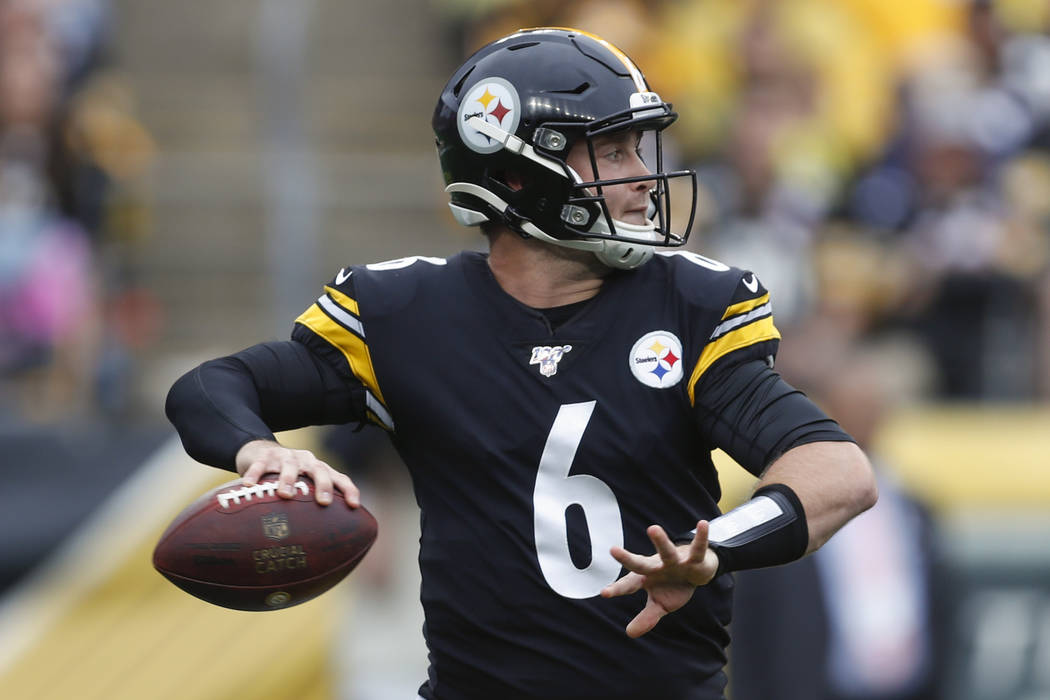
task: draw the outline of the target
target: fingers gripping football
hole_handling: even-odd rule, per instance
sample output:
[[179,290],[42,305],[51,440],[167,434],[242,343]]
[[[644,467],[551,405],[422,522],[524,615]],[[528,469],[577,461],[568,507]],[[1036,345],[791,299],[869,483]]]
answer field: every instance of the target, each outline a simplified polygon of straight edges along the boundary
[[306,475],[314,482],[317,502],[325,506],[332,502],[334,490],[340,492],[349,506],[356,508],[360,502],[359,491],[350,478],[319,459],[309,450],[293,449],[269,440],[256,440],[245,444],[238,452],[236,458],[236,468],[244,483],[250,485],[256,484],[264,474],[278,473],[278,495],[289,499],[294,496],[294,484],[300,475]]

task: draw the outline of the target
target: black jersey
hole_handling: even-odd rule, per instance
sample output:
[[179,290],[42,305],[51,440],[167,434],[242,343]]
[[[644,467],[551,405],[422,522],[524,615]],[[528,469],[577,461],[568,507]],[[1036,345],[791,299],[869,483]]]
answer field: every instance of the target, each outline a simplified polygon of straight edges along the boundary
[[553,331],[544,315],[506,295],[490,273],[485,255],[467,252],[448,259],[413,258],[344,269],[299,319],[293,334],[366,389],[367,415],[388,431],[410,472],[421,513],[420,561],[426,637],[431,659],[430,680],[420,691],[424,698],[631,698],[660,696],[669,700],[719,698],[729,622],[731,577],[725,576],[697,589],[690,603],[640,639],[629,639],[622,629],[645,603],[645,594],[603,600],[597,593],[625,573],[608,552],[614,544],[639,553],[653,551],[645,529],[655,522],[674,534],[692,529],[698,519],[717,517],[720,492],[710,453],[713,448],[699,431],[692,406],[704,373],[728,357],[774,355],[779,336],[773,324],[768,295],[753,275],[691,253],[661,253],[636,271],[614,273],[579,313]]

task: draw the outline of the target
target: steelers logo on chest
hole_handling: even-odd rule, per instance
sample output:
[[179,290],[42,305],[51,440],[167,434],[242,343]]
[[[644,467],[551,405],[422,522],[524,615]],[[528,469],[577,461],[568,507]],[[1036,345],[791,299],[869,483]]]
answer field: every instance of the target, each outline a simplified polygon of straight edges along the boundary
[[666,389],[674,386],[683,378],[682,346],[681,341],[672,332],[660,330],[647,333],[637,340],[631,349],[628,359],[630,370],[636,379],[649,388]]

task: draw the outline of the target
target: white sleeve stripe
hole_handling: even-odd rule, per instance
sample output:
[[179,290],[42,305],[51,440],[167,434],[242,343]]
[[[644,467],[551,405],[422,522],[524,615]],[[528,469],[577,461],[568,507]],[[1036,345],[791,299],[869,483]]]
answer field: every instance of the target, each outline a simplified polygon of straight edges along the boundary
[[767,316],[772,314],[771,303],[768,302],[755,308],[746,314],[728,319],[717,326],[710,336],[710,340],[714,340],[723,335],[737,328],[761,317]]
[[327,295],[323,295],[318,298],[317,302],[327,314],[340,323],[357,334],[364,340],[365,335],[363,324],[356,317],[335,302]]
[[388,430],[394,431],[394,423],[390,414],[383,404],[375,397],[371,391],[366,390],[366,405],[368,409],[372,411]]

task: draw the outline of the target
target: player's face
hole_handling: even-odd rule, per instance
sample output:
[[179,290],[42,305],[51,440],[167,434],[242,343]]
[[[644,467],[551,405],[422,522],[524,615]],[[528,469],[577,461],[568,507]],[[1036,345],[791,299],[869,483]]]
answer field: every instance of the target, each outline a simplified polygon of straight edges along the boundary
[[[642,134],[636,130],[596,137],[594,141],[594,151],[598,172],[594,173],[586,142],[581,140],[574,144],[567,157],[567,163],[585,180],[608,180],[640,176],[651,174],[643,159]],[[654,186],[654,181],[641,181],[601,187],[612,218],[629,224],[644,225],[649,204],[648,191]]]

